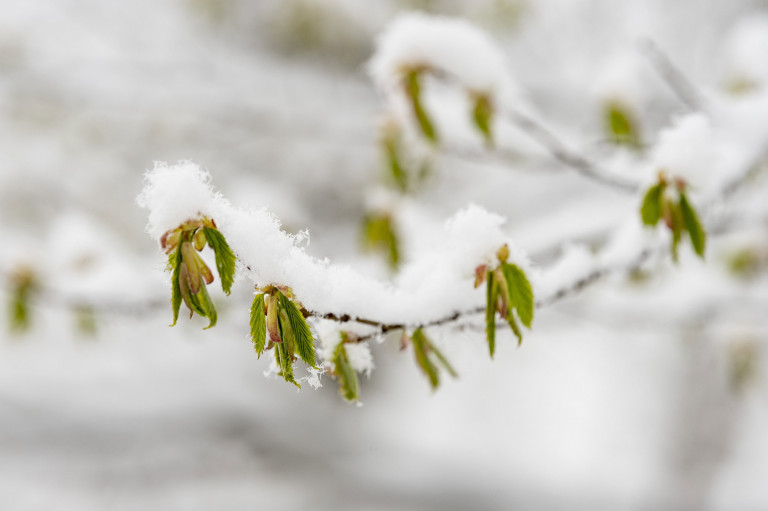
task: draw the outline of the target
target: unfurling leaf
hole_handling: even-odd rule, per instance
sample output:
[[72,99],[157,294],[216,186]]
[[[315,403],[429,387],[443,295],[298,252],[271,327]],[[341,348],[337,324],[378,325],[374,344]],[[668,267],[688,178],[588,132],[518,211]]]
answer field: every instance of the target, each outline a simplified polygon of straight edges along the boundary
[[535,302],[531,285],[525,273],[519,266],[505,262],[509,256],[509,249],[506,245],[497,253],[500,263],[496,269],[487,271],[486,308],[486,330],[491,358],[495,350],[495,329],[496,313],[507,322],[518,341],[519,346],[522,342],[522,331],[517,322],[516,315],[525,327],[531,328],[534,314]]
[[511,304],[517,313],[521,321],[527,328],[531,328],[535,306],[532,289],[531,285],[522,269],[513,264],[503,263],[501,266],[507,282],[510,296]]
[[282,338],[280,332],[278,317],[279,318],[278,298],[275,293],[271,293],[266,296],[267,300],[266,307],[266,313],[267,317],[266,322],[267,330],[269,333],[270,341],[276,343],[282,343]]
[[666,184],[662,181],[650,188],[645,195],[641,207],[641,217],[644,224],[648,226],[656,226],[662,217],[662,198]]
[[606,125],[609,137],[611,141],[618,145],[624,145],[636,149],[640,149],[642,145],[637,125],[626,107],[618,103],[613,102],[606,105]]
[[[280,370],[280,374],[287,381],[300,387],[293,375],[293,364],[297,354],[306,363],[313,368],[317,369],[313,335],[301,311],[301,307],[295,302],[290,288],[279,288],[273,284],[260,289],[260,293],[256,295],[252,306],[250,319],[251,335],[255,349],[259,355],[266,349],[275,349],[275,357]],[[265,349],[267,332],[271,341]]]
[[310,328],[301,312],[291,299],[278,290],[276,292],[278,296],[280,309],[286,313],[280,316],[281,327],[285,327],[284,322],[287,321],[295,341],[297,351],[299,356],[305,363],[314,368],[316,367],[316,360],[313,337]]
[[11,293],[9,306],[10,326],[11,331],[16,332],[22,332],[28,330],[31,324],[30,307],[30,299],[35,290],[37,284],[35,276],[32,270],[26,267],[20,267],[15,270],[11,277]]
[[696,212],[687,199],[686,194],[681,192],[679,205],[682,218],[682,222],[685,229],[688,233],[693,247],[696,254],[703,259],[706,246],[706,233],[702,227]]
[[207,242],[214,251],[217,269],[221,280],[222,290],[229,296],[234,280],[236,258],[226,241],[223,235],[215,228],[207,226],[203,228]]
[[169,261],[168,265],[172,272],[171,282],[172,286],[172,295],[171,299],[173,315],[173,322],[170,326],[174,326],[177,322],[180,310],[182,299],[179,280],[180,279],[181,255],[180,247],[177,247],[169,256]]
[[514,312],[511,308],[507,313],[505,318],[511,330],[518,340],[518,347],[522,344],[523,337],[522,336],[522,332],[517,324],[514,314]]
[[671,253],[673,261],[677,264],[679,257],[679,244],[682,238],[682,234],[684,229],[682,214],[679,202],[676,203],[669,199],[665,199],[663,202],[663,212],[666,224],[672,233],[671,248]]
[[495,323],[496,305],[498,297],[498,284],[495,280],[493,271],[489,271],[487,274],[486,281],[487,290],[486,295],[486,331],[490,354],[491,358],[493,358],[495,349]]
[[422,329],[418,328],[412,333],[411,337],[415,358],[417,363],[429,380],[433,391],[439,386],[439,370],[433,358],[444,367],[447,372],[454,378],[459,376],[449,362],[424,333]]
[[[640,211],[643,222],[646,226],[655,226],[662,217],[671,234],[671,252],[672,260],[677,264],[679,257],[679,246],[684,233],[687,232],[695,253],[703,259],[706,248],[706,233],[702,226],[697,213],[686,195],[687,183],[679,177],[669,182],[662,171],[659,176],[659,182],[646,192]],[[677,192],[677,200],[664,193],[668,183],[674,184]]]
[[417,363],[427,377],[433,390],[435,390],[439,385],[439,378],[438,369],[430,359],[428,355],[428,342],[421,329],[419,328],[413,333],[411,338],[415,356]]
[[424,136],[432,143],[437,143],[438,137],[435,129],[422,103],[421,90],[421,74],[422,70],[418,69],[413,69],[406,72],[404,85],[407,95],[410,100],[413,112]]
[[490,97],[484,94],[473,95],[474,104],[472,114],[473,122],[483,136],[488,147],[494,146],[494,140],[491,126],[494,112]]
[[345,346],[349,339],[348,335],[344,332],[341,333],[342,340],[335,349],[332,361],[334,365],[334,372],[339,380],[339,389],[342,396],[348,401],[358,402],[359,398],[359,382],[357,374],[351,366],[348,357]]
[[430,348],[437,360],[450,375],[454,378],[458,378],[458,374],[456,371],[447,359],[437,347],[433,344],[427,339]]
[[287,343],[281,343],[279,344],[275,344],[275,357],[280,370],[279,375],[283,377],[285,381],[293,384],[300,388],[302,387],[295,379],[293,371],[293,359],[294,357]]
[[397,187],[402,193],[406,193],[409,188],[409,176],[403,164],[402,157],[401,144],[399,138],[399,132],[395,129],[390,129],[385,134],[382,140],[388,170],[391,177]]
[[208,244],[214,252],[218,271],[224,291],[229,294],[234,279],[235,265],[235,257],[224,238],[216,227],[213,220],[205,217],[201,217],[187,221],[174,230],[164,233],[161,239],[161,245],[169,255],[168,268],[172,272],[171,279],[172,292],[171,299],[173,315],[172,327],[177,323],[181,305],[183,301],[190,311],[190,317],[195,314],[208,318],[209,324],[206,328],[214,327],[218,319],[216,309],[206,287],[214,281],[214,274],[198,253]]
[[399,240],[394,228],[391,216],[387,214],[372,214],[365,217],[363,223],[363,244],[366,249],[370,250],[374,249],[386,252],[388,263],[391,269],[394,270],[399,266],[400,260]]
[[195,295],[193,295],[198,302],[201,308],[204,312],[203,316],[209,318],[209,324],[204,328],[207,329],[214,327],[217,322],[217,312],[208,292],[205,284],[201,280],[200,291]]
[[250,333],[254,348],[258,355],[260,357],[265,347],[266,341],[266,324],[264,298],[264,293],[257,293],[252,304],[250,312]]

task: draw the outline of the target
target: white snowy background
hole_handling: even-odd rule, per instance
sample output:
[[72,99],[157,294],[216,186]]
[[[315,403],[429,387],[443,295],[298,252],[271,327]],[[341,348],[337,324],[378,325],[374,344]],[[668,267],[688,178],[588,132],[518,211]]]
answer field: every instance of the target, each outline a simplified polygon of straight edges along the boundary
[[[521,101],[582,155],[631,170],[634,156],[605,146],[601,102],[618,98],[636,111],[648,146],[687,109],[655,67],[645,43],[653,41],[705,95],[724,99],[735,86],[749,84],[758,100],[768,94],[768,2],[755,0],[635,1],[587,0],[370,1],[336,0],[134,0],[6,0],[0,9],[0,252],[3,300],[8,298],[8,275],[22,263],[33,268],[50,293],[34,301],[32,330],[12,336],[4,318],[0,344],[0,508],[6,510],[69,509],[425,509],[760,510],[768,508],[768,279],[764,268],[744,279],[730,274],[729,259],[743,248],[768,254],[768,188],[763,171],[724,206],[729,234],[711,237],[706,262],[696,259],[684,243],[680,265],[654,259],[641,279],[615,275],[565,301],[539,310],[521,348],[506,330],[499,336],[495,360],[489,361],[480,318],[430,332],[461,373],[432,393],[409,352],[401,353],[395,337],[373,346],[375,369],[362,383],[362,407],[346,404],[328,376],[318,391],[263,377],[270,357],[256,358],[246,334],[252,285],[242,278],[229,298],[215,292],[220,324],[208,331],[199,317],[172,327],[165,258],[145,231],[148,213],[135,203],[154,161],[192,160],[212,174],[212,185],[237,207],[270,208],[288,232],[310,231],[309,254],[351,266],[372,278],[387,278],[383,264],[359,251],[360,222],[384,166],[376,141],[385,100],[365,69],[379,33],[402,10],[419,9],[462,17],[483,28],[502,50]],[[507,218],[504,231],[543,270],[570,254],[558,275],[582,271],[588,256],[568,244],[584,242],[593,248],[637,213],[640,200],[573,173],[521,133],[511,131],[506,150],[487,154],[479,143],[446,148],[423,192],[401,204],[407,258],[427,252],[444,221],[472,202]],[[96,315],[96,336],[83,334],[65,303],[73,296],[96,300],[107,311]],[[732,384],[736,357],[748,352],[753,376],[742,387]],[[768,120],[755,114],[754,131],[765,130]],[[124,312],[122,303],[147,304]],[[749,102],[739,118],[751,118]]]

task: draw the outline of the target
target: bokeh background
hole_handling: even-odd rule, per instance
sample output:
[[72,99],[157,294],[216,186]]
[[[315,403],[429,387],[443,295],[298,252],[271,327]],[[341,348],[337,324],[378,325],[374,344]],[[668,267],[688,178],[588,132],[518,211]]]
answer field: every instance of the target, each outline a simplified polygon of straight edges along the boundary
[[[361,407],[344,403],[330,377],[318,391],[263,377],[269,361],[257,359],[247,338],[248,285],[240,283],[230,298],[215,295],[221,314],[218,327],[204,332],[197,318],[171,328],[164,257],[144,231],[147,215],[134,202],[152,162],[190,159],[211,171],[214,186],[238,206],[269,207],[290,231],[310,230],[310,253],[387,276],[383,262],[360,252],[360,226],[370,188],[381,181],[384,164],[377,140],[383,103],[365,70],[378,34],[399,12],[416,9],[463,17],[488,31],[503,48],[522,92],[544,119],[582,152],[597,159],[609,153],[600,119],[605,95],[626,93],[647,142],[684,107],[654,67],[641,42],[652,40],[701,90],[738,90],[751,68],[742,66],[740,33],[767,27],[768,3],[755,0],[615,1],[607,0],[369,0],[133,0],[6,0],[0,9],[0,250],[3,301],[12,300],[15,271],[29,267],[47,292],[33,296],[29,330],[12,332],[4,315],[0,337],[0,508],[5,510],[202,509],[423,509],[760,510],[768,508],[768,357],[767,225],[764,213],[712,241],[706,265],[685,254],[680,267],[662,263],[629,277],[620,275],[539,313],[521,348],[504,332],[494,361],[487,360],[482,330],[469,323],[433,333],[462,374],[434,393],[395,337],[374,346],[376,370],[363,382]],[[598,243],[623,215],[634,214],[638,202],[563,169],[533,144],[522,142],[496,154],[458,148],[437,156],[430,180],[406,211],[405,250],[418,250],[418,230],[432,228],[470,201],[509,217],[508,232],[544,266],[555,261],[565,242]],[[767,183],[758,176],[735,201],[749,205],[764,201]]]

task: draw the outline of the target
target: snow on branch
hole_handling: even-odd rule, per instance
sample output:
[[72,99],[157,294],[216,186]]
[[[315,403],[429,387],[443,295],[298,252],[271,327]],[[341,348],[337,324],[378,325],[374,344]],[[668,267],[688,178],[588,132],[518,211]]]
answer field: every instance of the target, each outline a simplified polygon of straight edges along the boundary
[[376,52],[369,64],[369,71],[375,82],[383,91],[388,92],[398,87],[407,71],[413,69],[426,69],[449,75],[463,86],[477,92],[496,93],[511,85],[507,70],[506,58],[503,53],[484,32],[463,19],[427,15],[419,13],[412,13],[397,17],[378,38]]

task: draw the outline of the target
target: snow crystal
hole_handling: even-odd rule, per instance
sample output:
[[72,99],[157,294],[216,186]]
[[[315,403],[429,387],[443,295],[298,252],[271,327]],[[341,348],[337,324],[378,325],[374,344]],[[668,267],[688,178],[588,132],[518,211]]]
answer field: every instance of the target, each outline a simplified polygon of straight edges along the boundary
[[479,92],[496,92],[508,85],[506,57],[486,34],[465,20],[439,16],[430,16],[418,13],[410,13],[399,17],[378,37],[375,55],[369,63],[369,71],[374,80],[385,91],[400,82],[403,70],[412,67],[425,66],[448,74],[470,89]]

